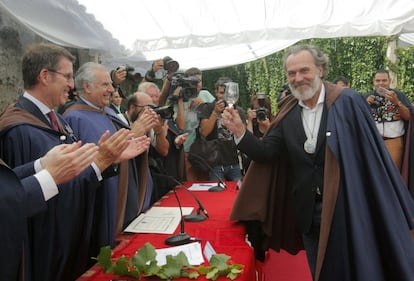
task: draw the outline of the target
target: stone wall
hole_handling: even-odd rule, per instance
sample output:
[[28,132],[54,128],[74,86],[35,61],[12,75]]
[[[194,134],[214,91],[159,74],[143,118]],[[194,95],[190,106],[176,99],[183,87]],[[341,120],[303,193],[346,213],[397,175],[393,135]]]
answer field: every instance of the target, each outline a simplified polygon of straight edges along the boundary
[[[14,102],[20,94],[24,92],[21,70],[21,58],[24,51],[27,46],[33,43],[44,42],[48,42],[23,25],[18,22],[8,14],[0,10],[0,112],[9,104]],[[77,70],[78,65],[91,60],[98,60],[94,57],[89,57],[89,50],[82,50],[67,48],[73,55],[77,57],[77,61],[74,67]]]

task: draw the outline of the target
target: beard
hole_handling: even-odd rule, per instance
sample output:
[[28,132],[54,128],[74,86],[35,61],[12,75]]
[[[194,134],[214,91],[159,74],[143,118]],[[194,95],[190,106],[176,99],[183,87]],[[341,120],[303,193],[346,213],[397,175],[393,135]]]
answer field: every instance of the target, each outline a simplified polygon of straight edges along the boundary
[[[299,100],[304,101],[311,99],[314,96],[321,85],[322,82],[318,75],[315,75],[315,79],[311,82],[304,81],[300,83],[289,84],[289,86],[291,90],[293,96]],[[303,90],[297,89],[297,87],[304,85],[305,84],[309,85],[309,89]]]

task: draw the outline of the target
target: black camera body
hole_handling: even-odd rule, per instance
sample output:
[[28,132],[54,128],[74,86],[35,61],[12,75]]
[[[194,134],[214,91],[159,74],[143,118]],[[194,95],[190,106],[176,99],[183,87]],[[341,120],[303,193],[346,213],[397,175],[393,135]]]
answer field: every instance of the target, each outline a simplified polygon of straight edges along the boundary
[[169,73],[176,73],[179,68],[179,63],[171,58],[172,57],[167,56],[163,58],[164,69]]
[[267,109],[263,107],[264,108],[260,108],[256,109],[256,116],[257,120],[262,121],[266,120],[268,112],[268,110]]
[[257,120],[262,121],[266,120],[268,114],[268,110],[269,109],[265,108],[265,101],[266,95],[263,93],[257,93],[257,98],[259,106],[258,110],[257,108],[256,111],[256,116]]
[[[141,75],[140,74],[135,72],[135,68],[134,67],[127,64],[126,65],[122,65],[116,68],[116,70],[121,69],[125,69],[125,70],[127,73],[126,77],[127,79],[136,81],[140,79],[141,77]],[[112,73],[111,74],[112,76]]]
[[[171,84],[169,92],[168,99],[172,101],[177,101],[182,98],[184,102],[185,102],[193,98],[197,97],[198,93],[197,90],[197,86],[199,82],[199,79],[195,77],[185,77],[181,74],[177,74],[172,77]],[[175,90],[179,86],[183,88],[180,92],[179,96],[174,96],[173,94]]]
[[158,107],[151,107],[154,111],[155,112],[163,119],[172,119],[174,114],[174,111],[173,106],[171,103],[170,105]]

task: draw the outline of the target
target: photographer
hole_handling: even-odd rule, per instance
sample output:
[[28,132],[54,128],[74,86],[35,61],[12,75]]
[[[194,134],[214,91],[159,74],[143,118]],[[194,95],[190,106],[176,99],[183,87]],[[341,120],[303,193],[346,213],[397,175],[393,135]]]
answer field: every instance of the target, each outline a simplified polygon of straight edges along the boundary
[[[203,104],[200,109],[200,127],[199,129],[200,135],[206,138],[206,140],[219,140],[218,145],[218,158],[214,167],[212,167],[214,171],[209,171],[209,180],[216,181],[218,175],[221,180],[236,181],[242,178],[241,169],[239,164],[238,151],[233,140],[233,134],[222,124],[221,115],[227,105],[224,96],[227,82],[231,82],[231,79],[226,77],[220,77],[215,85],[215,90],[216,100],[210,103]],[[241,107],[234,105],[243,120],[246,120],[245,113]]]
[[[127,64],[118,67],[110,72],[110,76],[112,80],[112,85],[116,92],[118,92],[121,98],[125,99],[127,95],[125,94],[123,89],[121,88],[121,84],[127,84],[123,86],[125,86],[130,89],[129,84],[130,83],[134,83],[132,84],[139,83],[142,79],[142,77],[140,73],[136,72],[134,67]],[[128,81],[128,83],[125,82]],[[135,85],[134,88],[136,87]]]
[[247,122],[247,129],[254,134],[257,138],[262,138],[264,134],[267,130],[273,117],[271,108],[270,99],[266,95],[262,93],[255,94],[251,98],[251,105],[247,112],[248,119]]
[[[273,118],[271,107],[270,99],[263,93],[258,93],[251,97],[251,103],[250,107],[247,112],[247,124],[246,129],[253,133],[253,135],[260,139],[264,136],[265,133],[268,129]],[[245,174],[250,164],[250,159],[244,154],[242,154],[243,172]],[[279,93],[285,92],[287,89],[282,89]]]
[[[212,102],[215,98],[207,91],[202,89],[203,84],[202,79],[202,73],[200,69],[193,67],[185,71],[183,78],[190,78],[190,80],[196,80],[197,84],[187,87],[177,86],[172,93],[170,90],[173,79],[165,83],[170,86],[168,90],[171,94],[168,102],[174,104],[174,120],[178,128],[185,133],[188,133],[184,146],[187,181],[207,180],[207,176],[192,168],[191,164],[188,160],[188,154],[191,145],[194,141],[196,134],[195,130],[199,124],[198,114],[200,105],[207,102]],[[194,90],[194,95],[183,95],[183,88],[190,92]],[[162,103],[162,99],[160,96],[160,106]]]
[[185,160],[183,146],[188,133],[183,133],[177,127],[172,119],[174,113],[173,110],[172,105],[159,107],[159,89],[157,85],[151,82],[144,82],[139,85],[138,90],[139,92],[143,92],[150,96],[154,105],[156,106],[154,110],[165,120],[167,120],[168,129],[167,131],[166,138],[169,144],[167,155],[161,155],[155,147],[151,147],[149,153],[149,159],[150,169],[153,176],[153,182],[156,187],[154,190],[158,193],[154,194],[155,201],[159,199],[172,189],[176,184],[174,181],[155,175],[157,174],[161,174],[170,176],[180,181],[186,181],[185,170]]

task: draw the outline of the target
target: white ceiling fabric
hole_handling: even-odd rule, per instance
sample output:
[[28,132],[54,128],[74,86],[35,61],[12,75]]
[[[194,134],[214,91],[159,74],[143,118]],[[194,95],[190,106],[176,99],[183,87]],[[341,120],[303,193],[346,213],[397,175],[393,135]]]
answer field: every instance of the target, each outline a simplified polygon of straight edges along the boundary
[[196,66],[202,69],[211,69],[248,62],[271,54],[287,47],[302,39],[315,38],[327,38],[352,36],[387,35],[406,33],[414,33],[414,0],[320,0],[316,1],[302,0],[132,0],[103,1],[89,0],[0,0],[0,6],[36,33],[60,45],[105,51],[104,64],[112,65],[128,62],[136,67],[167,55],[178,61],[183,69]]

